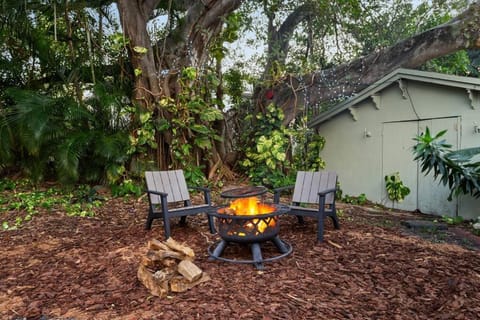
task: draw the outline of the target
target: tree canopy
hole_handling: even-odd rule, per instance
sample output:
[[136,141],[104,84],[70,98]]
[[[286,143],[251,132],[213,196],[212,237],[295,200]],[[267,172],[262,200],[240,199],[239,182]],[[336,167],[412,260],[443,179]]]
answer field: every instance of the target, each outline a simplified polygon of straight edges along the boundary
[[[310,154],[317,153],[323,142],[310,132],[307,125],[308,117],[332,102],[348,97],[398,67],[422,68],[444,72],[475,75],[475,50],[479,47],[480,3],[461,0],[422,2],[418,5],[408,1],[384,0],[366,1],[278,0],[248,1],[234,0],[178,1],[164,0],[16,1],[8,0],[1,3],[0,28],[0,171],[21,170],[40,179],[53,174],[64,180],[74,181],[82,179],[112,183],[150,168],[183,168],[197,176],[220,179],[241,168],[257,176],[296,169],[299,159],[310,159],[309,151],[294,146],[309,145]],[[251,42],[264,44],[265,51],[252,56],[263,71],[255,72],[251,61],[242,62],[229,45],[246,34],[253,35]],[[275,162],[255,155],[260,144],[264,153],[274,155]],[[253,97],[244,97],[246,82],[254,88]],[[254,170],[237,165],[255,159]],[[234,60],[229,70],[224,69],[226,60]],[[302,166],[322,166],[300,160]]]

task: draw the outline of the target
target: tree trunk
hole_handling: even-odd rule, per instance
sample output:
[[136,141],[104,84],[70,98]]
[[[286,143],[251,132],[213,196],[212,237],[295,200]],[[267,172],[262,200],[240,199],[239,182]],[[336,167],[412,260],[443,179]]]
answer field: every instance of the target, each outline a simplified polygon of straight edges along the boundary
[[[129,52],[132,68],[135,72],[132,100],[136,104],[154,112],[155,116],[171,122],[173,115],[158,103],[161,98],[172,98],[174,102],[181,90],[177,84],[177,78],[184,67],[202,68],[207,61],[210,42],[220,33],[224,17],[239,7],[241,0],[210,0],[202,1],[188,0],[174,3],[177,8],[184,7],[185,17],[164,39],[155,45],[151,43],[147,28],[147,24],[161,0],[119,0],[117,1],[124,33],[128,41]],[[170,147],[172,136],[171,132],[157,134],[157,168],[166,169],[173,166]],[[202,150],[196,150],[192,156],[201,154]]]

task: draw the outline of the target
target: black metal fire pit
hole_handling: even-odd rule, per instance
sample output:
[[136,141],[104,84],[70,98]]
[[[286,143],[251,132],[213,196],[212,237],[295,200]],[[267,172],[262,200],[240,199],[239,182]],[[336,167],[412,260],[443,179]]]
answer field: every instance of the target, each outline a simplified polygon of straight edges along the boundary
[[[279,216],[289,211],[289,207],[278,204],[267,204],[262,202],[256,204],[261,210],[269,212],[259,214],[252,212],[246,212],[250,209],[240,207],[239,212],[235,212],[229,205],[220,206],[209,212],[209,215],[215,217],[217,226],[218,233],[221,239],[213,244],[208,248],[208,252],[212,260],[214,259],[236,263],[251,263],[258,269],[264,269],[263,263],[279,259],[288,255],[292,252],[292,248],[290,244],[280,239],[278,235],[280,228]],[[240,199],[250,198],[249,201],[257,201],[256,197],[266,193],[266,188],[262,187],[241,187],[222,193],[222,197],[228,199]],[[249,246],[252,255],[252,259],[243,259],[227,258],[221,256],[227,246],[232,243]],[[270,240],[279,251],[279,254],[272,257],[263,258],[260,245]]]

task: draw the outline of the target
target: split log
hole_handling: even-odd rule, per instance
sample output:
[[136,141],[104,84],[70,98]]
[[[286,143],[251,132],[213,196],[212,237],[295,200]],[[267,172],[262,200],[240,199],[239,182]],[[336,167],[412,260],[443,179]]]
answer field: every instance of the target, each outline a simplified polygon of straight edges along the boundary
[[192,282],[198,280],[202,275],[202,270],[192,262],[188,260],[182,260],[178,265],[177,269],[179,273],[183,276],[190,282]]
[[169,247],[174,250],[182,253],[188,257],[193,258],[195,257],[194,251],[190,248],[179,243],[172,238],[170,237],[166,240],[165,244]]
[[204,273],[203,273],[202,277],[195,281],[191,282],[189,282],[186,278],[182,277],[173,277],[170,281],[170,290],[173,292],[184,292],[190,289],[199,284],[210,280],[211,279],[208,274]]
[[140,265],[137,272],[137,277],[147,289],[149,289],[151,294],[155,296],[162,297],[167,296],[169,287],[168,285],[168,281],[160,281],[155,278],[153,273],[148,270],[144,265]]
[[155,250],[169,250],[169,247],[160,241],[156,239],[151,239],[148,243],[147,245],[148,249]]
[[140,281],[154,296],[165,297],[169,291],[174,292],[183,292],[203,282],[210,280],[210,277],[206,274],[193,262],[195,255],[192,249],[170,238],[163,242],[153,239],[147,242],[148,251],[142,258],[138,269],[137,276]]

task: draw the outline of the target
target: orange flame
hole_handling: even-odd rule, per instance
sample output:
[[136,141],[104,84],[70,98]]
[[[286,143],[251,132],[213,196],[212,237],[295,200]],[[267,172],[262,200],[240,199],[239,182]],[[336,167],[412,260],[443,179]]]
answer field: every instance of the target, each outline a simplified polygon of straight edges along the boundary
[[249,197],[247,198],[243,198],[237,199],[231,202],[229,208],[233,210],[236,215],[250,215],[267,214],[272,212],[276,209],[274,207],[260,203],[258,201],[256,197]]
[[[249,197],[247,198],[243,198],[237,199],[231,202],[229,209],[236,215],[258,215],[271,213],[276,209],[272,206],[261,203],[259,203],[256,197]],[[252,222],[248,223],[245,227],[249,228],[253,228],[256,226],[257,231],[261,233],[265,231],[269,226],[271,227],[275,226],[275,219],[268,219],[268,223],[264,220],[256,219],[252,219]]]

